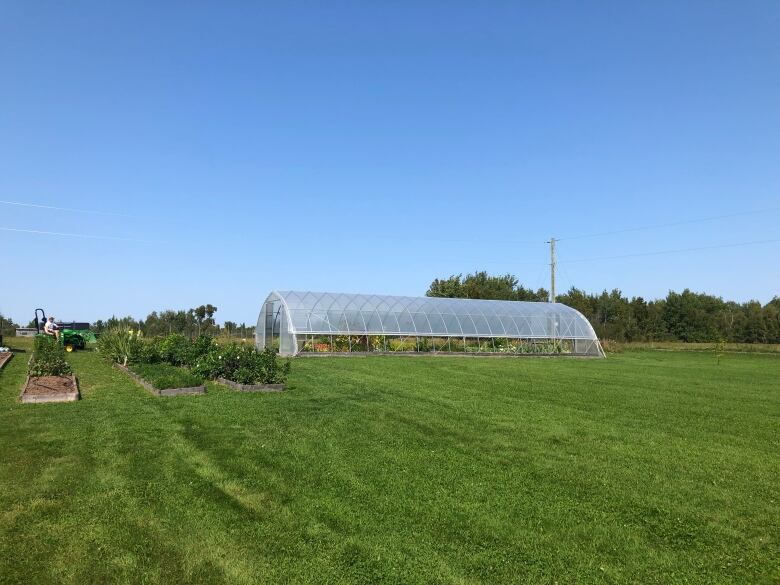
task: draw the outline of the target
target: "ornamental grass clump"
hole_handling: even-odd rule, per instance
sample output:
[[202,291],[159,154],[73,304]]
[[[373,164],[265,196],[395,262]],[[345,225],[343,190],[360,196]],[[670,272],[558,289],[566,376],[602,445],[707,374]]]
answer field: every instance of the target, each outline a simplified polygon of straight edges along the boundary
[[268,348],[260,352],[255,347],[233,343],[222,346],[214,345],[209,352],[199,358],[193,367],[193,372],[207,378],[213,379],[222,378],[242,384],[280,384],[285,382],[291,368],[289,360],[281,361],[272,349]]
[[72,368],[65,358],[66,354],[62,345],[56,341],[54,337],[42,335],[37,335],[34,341],[33,358],[28,367],[28,374],[33,377],[50,376],[63,376],[72,374]]
[[102,333],[98,339],[97,346],[97,351],[110,361],[126,366],[131,363],[139,363],[144,346],[143,336],[141,331],[128,330],[117,327],[108,330]]

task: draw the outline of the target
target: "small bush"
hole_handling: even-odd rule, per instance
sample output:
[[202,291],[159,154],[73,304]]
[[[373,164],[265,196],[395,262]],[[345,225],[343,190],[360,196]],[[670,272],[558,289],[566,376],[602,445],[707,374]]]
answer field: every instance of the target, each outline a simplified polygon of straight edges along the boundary
[[139,363],[157,364],[163,361],[161,345],[162,345],[163,339],[159,338],[155,338],[150,340],[145,340],[140,349],[138,360]]
[[[291,364],[289,359],[283,361],[279,360],[277,352],[270,348],[265,348],[262,352],[258,352],[255,348],[255,354],[259,356],[259,362],[260,368],[253,373],[259,373],[255,383],[274,384],[284,383],[289,375],[291,368]],[[251,382],[239,382],[242,383],[253,383]]]
[[187,366],[193,366],[202,358],[218,347],[213,337],[207,334],[200,334],[195,340],[191,342],[187,357]]
[[211,335],[203,334],[199,335],[194,341],[180,334],[172,334],[162,338],[157,338],[145,343],[140,353],[139,363],[156,363],[163,362],[178,366],[192,366],[217,345]]
[[161,360],[176,366],[185,365],[190,361],[190,352],[192,343],[190,339],[180,334],[170,334],[162,339],[159,343],[159,354]]
[[28,367],[28,374],[35,377],[46,376],[62,376],[72,374],[72,369],[69,363],[66,361],[64,348],[52,337],[41,335],[35,337],[34,343],[33,358]]
[[417,348],[417,344],[415,338],[391,338],[388,343],[388,347],[389,351],[398,352],[414,352]]

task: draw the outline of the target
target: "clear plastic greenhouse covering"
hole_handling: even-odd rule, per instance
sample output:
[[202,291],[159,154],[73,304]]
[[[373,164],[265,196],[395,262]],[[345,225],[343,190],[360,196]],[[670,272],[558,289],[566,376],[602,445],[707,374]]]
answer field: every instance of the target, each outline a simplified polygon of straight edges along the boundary
[[396,351],[458,353],[534,353],[603,356],[603,351],[594,330],[586,318],[573,308],[557,303],[333,293],[302,291],[273,291],[267,298],[259,315],[256,332],[257,348],[276,347],[282,355],[295,355],[307,352],[337,353],[348,352],[392,352]]

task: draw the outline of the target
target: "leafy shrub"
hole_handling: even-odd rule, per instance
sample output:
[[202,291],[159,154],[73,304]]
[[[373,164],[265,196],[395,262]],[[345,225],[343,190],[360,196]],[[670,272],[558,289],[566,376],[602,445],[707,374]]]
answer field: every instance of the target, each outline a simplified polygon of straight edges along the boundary
[[350,345],[350,336],[340,335],[333,337],[333,351],[338,352],[345,352],[349,351]]
[[39,335],[35,337],[34,343],[33,358],[28,367],[28,374],[35,377],[44,376],[60,376],[72,374],[72,369],[69,363],[66,361],[64,348],[52,337],[43,335]]
[[139,362],[144,346],[141,331],[128,330],[119,327],[115,327],[103,332],[98,339],[97,346],[97,351],[102,354],[105,358],[116,363],[126,366],[130,363]]
[[412,338],[391,338],[388,343],[388,347],[389,351],[400,352],[411,352],[416,351],[417,347],[416,339]]
[[[270,348],[266,348],[261,352],[259,352],[253,347],[256,356],[260,356],[258,361],[260,366],[259,371],[259,376],[256,376],[256,383],[273,384],[284,383],[289,375],[291,368],[291,364],[289,359],[280,362],[277,352]],[[258,372],[257,368],[253,373],[253,375]],[[253,383],[251,382],[239,382],[242,383]]]
[[199,386],[203,384],[203,379],[199,376],[186,369],[165,363],[157,363],[153,364],[136,364],[131,367],[131,370],[153,385],[156,389],[161,390],[172,388],[184,388],[188,387]]
[[185,365],[190,361],[190,352],[192,343],[190,339],[181,334],[175,333],[163,338],[159,343],[159,355],[161,360],[176,366]]
[[161,345],[162,345],[163,339],[159,338],[155,338],[150,340],[145,340],[140,349],[138,360],[139,363],[155,364],[163,361]]
[[203,356],[216,346],[214,338],[206,334],[201,334],[197,339],[193,341],[181,334],[171,334],[163,338],[155,338],[144,342],[139,348],[135,362],[152,364],[164,362],[177,366],[192,366]]
[[202,358],[218,347],[213,337],[207,334],[201,334],[192,342],[191,342],[187,357],[187,365],[193,366]]
[[42,357],[57,350],[55,347],[57,344],[54,337],[39,334],[34,337],[33,348],[34,356],[40,356]]
[[233,343],[222,346],[214,345],[208,353],[200,357],[193,367],[194,372],[207,378],[214,379],[222,377],[235,382],[245,384],[267,384],[284,383],[290,371],[290,364],[289,360],[282,362],[278,359],[278,354],[269,347],[261,352],[252,346]]
[[[151,340],[141,343],[131,362],[135,364],[134,371],[146,378],[159,389],[164,389],[146,375],[156,376],[156,380],[169,389],[174,382],[169,376],[181,376],[180,372],[191,373],[181,368],[189,367],[197,379],[205,378],[214,379],[221,377],[240,383],[248,384],[263,383],[283,383],[291,369],[289,361],[282,363],[278,361],[276,352],[269,348],[259,353],[253,345],[234,343],[222,346],[217,344],[211,336],[203,334],[193,341],[180,334],[172,334],[163,338]],[[176,379],[177,385],[182,386],[182,379]],[[160,368],[146,368],[146,366],[167,366]],[[160,372],[164,372],[165,378],[159,378]],[[199,385],[201,381],[187,385]]]

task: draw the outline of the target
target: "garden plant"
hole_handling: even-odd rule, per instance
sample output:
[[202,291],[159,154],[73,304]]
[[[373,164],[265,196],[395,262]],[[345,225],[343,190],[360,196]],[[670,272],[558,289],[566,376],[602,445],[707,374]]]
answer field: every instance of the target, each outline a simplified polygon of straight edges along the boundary
[[34,338],[33,356],[28,367],[28,374],[33,377],[54,376],[64,376],[72,374],[72,368],[66,359],[65,349],[52,337],[43,335],[39,335]]
[[280,384],[285,382],[291,368],[289,360],[281,361],[276,352],[269,348],[259,352],[254,346],[240,343],[217,344],[211,336],[203,333],[193,340],[181,334],[174,333],[160,338],[145,339],[140,332],[121,330],[117,328],[105,332],[99,340],[98,351],[108,360],[127,367],[160,389],[198,385],[205,379],[215,380],[222,378],[241,384]]
[[139,361],[141,357],[144,345],[141,331],[129,330],[119,327],[115,327],[103,332],[98,339],[97,346],[97,351],[102,354],[109,360],[121,365],[126,366],[131,363]]
[[259,352],[255,347],[236,343],[223,346],[215,346],[199,358],[193,367],[193,371],[211,379],[223,378],[241,384],[280,384],[285,382],[290,372],[291,366],[289,360],[280,361],[276,352],[269,348]]

